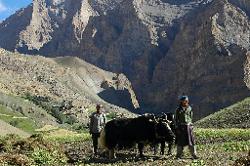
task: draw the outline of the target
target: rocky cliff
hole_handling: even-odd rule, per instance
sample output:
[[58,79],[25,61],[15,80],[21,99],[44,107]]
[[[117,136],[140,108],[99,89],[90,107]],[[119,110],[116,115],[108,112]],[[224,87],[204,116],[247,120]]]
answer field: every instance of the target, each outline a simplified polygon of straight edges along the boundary
[[132,83],[143,111],[151,112],[170,111],[175,110],[177,97],[183,93],[189,94],[194,107],[196,119],[202,117],[242,99],[250,95],[246,84],[248,79],[248,53],[250,46],[249,38],[250,32],[249,18],[250,4],[247,0],[128,0],[34,0],[32,4],[4,21],[0,25],[0,46],[10,50],[16,50],[23,53],[32,54],[39,54],[52,57],[59,56],[77,56],[104,69],[119,73],[124,73]]

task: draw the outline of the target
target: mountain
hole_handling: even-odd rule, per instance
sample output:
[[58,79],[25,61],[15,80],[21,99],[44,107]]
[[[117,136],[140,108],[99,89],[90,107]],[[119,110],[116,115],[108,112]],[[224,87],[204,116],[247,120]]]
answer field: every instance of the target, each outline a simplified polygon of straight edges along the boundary
[[[45,58],[40,56],[33,56],[11,52],[1,49],[0,48],[0,118],[8,122],[18,124],[11,118],[6,119],[5,117],[22,117],[31,120],[30,124],[35,124],[35,128],[41,127],[45,125],[52,125],[57,126],[63,123],[69,123],[71,124],[77,122],[87,125],[89,115],[94,111],[97,103],[102,104],[108,115],[110,113],[118,115],[123,114],[127,116],[134,116],[127,109],[134,110],[138,107],[136,97],[129,81],[123,74],[111,73],[98,68],[78,58],[72,57]],[[106,97],[110,93],[117,98],[123,98],[127,101],[118,100],[110,101]]]
[[250,127],[250,113],[249,109],[250,105],[250,98],[247,98],[245,99],[219,111],[204,118],[196,122],[195,125],[202,128],[246,128],[246,129]]
[[[49,57],[65,56],[78,57],[103,69],[117,73],[124,73],[130,81],[140,104],[142,112],[163,112],[172,111],[176,108],[178,96],[184,93],[189,95],[195,111],[195,120],[203,117],[243,99],[250,95],[249,86],[249,53],[250,43],[249,39],[250,31],[249,17],[250,13],[250,5],[249,0],[116,0],[34,0],[32,4],[11,16],[0,24],[0,46],[8,50],[29,54],[37,54]],[[114,99],[106,99],[112,101]]]

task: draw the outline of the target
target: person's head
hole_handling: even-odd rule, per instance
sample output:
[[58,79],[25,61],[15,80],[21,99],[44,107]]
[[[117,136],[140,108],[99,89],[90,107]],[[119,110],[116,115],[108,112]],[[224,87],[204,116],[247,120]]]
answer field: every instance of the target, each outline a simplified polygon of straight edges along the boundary
[[188,96],[181,96],[180,99],[180,105],[183,107],[188,107],[189,105],[189,100]]
[[96,111],[97,113],[101,113],[101,106],[102,105],[98,104],[96,106]]

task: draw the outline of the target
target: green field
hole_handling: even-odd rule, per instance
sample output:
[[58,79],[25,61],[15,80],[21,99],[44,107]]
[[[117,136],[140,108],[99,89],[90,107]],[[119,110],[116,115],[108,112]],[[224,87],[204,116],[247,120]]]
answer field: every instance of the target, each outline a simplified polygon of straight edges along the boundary
[[15,127],[20,129],[26,132],[30,133],[34,133],[35,129],[38,128],[38,127],[35,121],[25,116],[18,112],[16,112],[5,106],[1,105],[0,106],[0,119]]
[[205,144],[218,143],[231,142],[236,141],[234,142],[241,141],[249,141],[250,139],[250,129],[238,129],[234,128],[230,129],[207,129],[199,128],[195,130],[197,141],[198,144]]
[[200,120],[195,123],[195,125],[201,128],[246,128],[244,129],[250,128],[250,98],[247,98],[233,105],[223,109]]
[[[0,144],[4,153],[0,153],[0,163],[6,163],[14,165],[23,162],[31,163],[34,165],[64,165],[70,161],[72,165],[106,165],[139,165],[143,164],[150,165],[199,165],[212,165],[216,164],[223,165],[232,165],[238,158],[246,156],[249,151],[250,143],[250,133],[249,129],[203,129],[199,128],[195,130],[198,154],[202,158],[193,161],[189,159],[188,152],[185,156],[186,158],[182,160],[175,160],[174,155],[168,156],[153,155],[153,153],[148,146],[145,150],[146,157],[143,160],[137,157],[136,151],[124,150],[117,152],[117,159],[111,161],[102,157],[96,158],[92,156],[91,141],[89,133],[80,133],[68,131],[64,129],[57,129],[49,132],[37,134],[37,135],[27,139],[23,139],[12,136],[2,138]],[[25,161],[17,159],[21,156],[25,159]],[[19,145],[21,149],[16,147]],[[14,160],[16,163],[12,164]]]
[[[11,96],[6,96],[0,99],[0,119],[13,126],[29,133],[36,134],[28,138],[21,138],[13,135],[5,136],[0,139],[0,165],[44,165],[48,166],[73,165],[109,165],[114,166],[118,165],[127,166],[155,165],[162,166],[168,165],[175,166],[196,166],[233,165],[236,161],[239,163],[250,162],[250,156],[247,157],[250,150],[250,143],[249,114],[250,100],[249,98],[230,107],[224,109],[195,123],[195,130],[197,150],[200,160],[191,160],[187,149],[185,149],[185,155],[183,160],[176,160],[174,155],[169,156],[165,155],[153,155],[152,149],[148,146],[145,149],[146,158],[139,158],[137,152],[136,147],[132,150],[121,150],[117,152],[117,158],[113,160],[109,160],[105,157],[101,156],[97,157],[93,157],[92,152],[92,146],[91,137],[86,128],[80,124],[55,126],[51,125],[45,125],[42,129],[33,116],[40,117],[44,110],[38,107],[31,102],[24,99],[18,98]],[[108,119],[113,119],[117,115],[112,113],[108,115]],[[31,108],[39,111],[30,114],[28,112]],[[50,121],[50,117],[47,113],[43,119]],[[21,108],[17,107],[18,104]],[[176,153],[174,149],[174,154]]]
[[55,123],[55,118],[50,115],[47,111],[36,105],[32,102],[23,98],[11,95],[0,93],[0,120],[2,120],[12,125],[13,126],[18,128],[29,133],[34,133],[34,130],[38,128],[43,126],[44,124],[48,124]]

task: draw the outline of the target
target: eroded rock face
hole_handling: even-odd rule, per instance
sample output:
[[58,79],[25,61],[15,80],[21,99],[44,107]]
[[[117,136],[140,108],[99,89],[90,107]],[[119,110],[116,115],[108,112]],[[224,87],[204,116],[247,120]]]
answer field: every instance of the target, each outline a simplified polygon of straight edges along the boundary
[[[202,117],[232,103],[242,99],[250,94],[247,87],[248,70],[243,67],[248,65],[246,54],[250,47],[249,36],[250,32],[249,19],[250,3],[246,0],[141,0],[40,0],[34,0],[33,4],[0,24],[0,34],[4,33],[0,38],[0,46],[10,50],[16,49],[21,52],[33,54],[37,53],[47,56],[77,56],[91,63],[108,70],[118,73],[125,73],[131,82],[143,111],[152,112],[173,111],[177,104],[177,97],[183,93],[188,94],[194,106],[196,119]],[[18,17],[22,26],[17,29],[11,29],[17,24],[16,17]]]
[[[243,66],[246,60],[246,50],[249,49],[249,21],[245,14],[231,5],[222,1],[220,2],[215,2],[201,12],[197,13],[195,20],[192,16],[185,21],[181,23],[181,28],[170,50],[157,66],[155,71],[151,90],[155,88],[155,85],[161,85],[162,81],[166,83],[153,94],[149,92],[147,93],[155,97],[155,102],[163,103],[165,101],[171,101],[164,106],[166,107],[173,102],[173,108],[176,103],[173,98],[178,95],[183,93],[190,94],[196,111],[196,117],[201,117],[205,114],[206,115],[217,109],[228,105],[249,95],[249,92],[243,80],[244,76],[244,68]],[[166,89],[165,93],[161,93],[162,89]],[[174,76],[172,71],[174,71]]]
[[248,88],[250,88],[250,52],[249,52],[245,55],[247,55],[247,57],[246,61],[244,65],[244,80]]
[[237,6],[242,10],[247,13],[248,17],[250,14],[250,1],[246,0],[229,0],[229,2]]
[[[125,75],[121,73],[122,74],[117,74],[113,76],[112,80],[104,80],[102,83],[102,87],[103,85],[104,89],[110,89],[117,91],[128,92],[129,96],[128,99],[129,100],[124,102],[126,103],[131,102],[132,108],[129,109],[131,110],[135,110],[140,108],[139,102],[138,101],[136,97],[136,95],[131,84],[131,83]],[[122,100],[117,102],[121,102],[125,100],[126,100],[123,95],[121,99],[118,100]]]
[[52,38],[51,33],[53,32],[52,25],[52,21],[50,17],[49,16],[49,11],[46,5],[46,1],[45,0],[41,1],[39,1],[40,3],[39,4],[37,0],[35,0],[33,4],[33,9],[31,21],[29,26],[26,27],[26,29],[20,32],[20,40],[17,46],[19,47],[28,46],[26,47],[30,50],[36,49],[39,50],[45,44],[49,42]]

